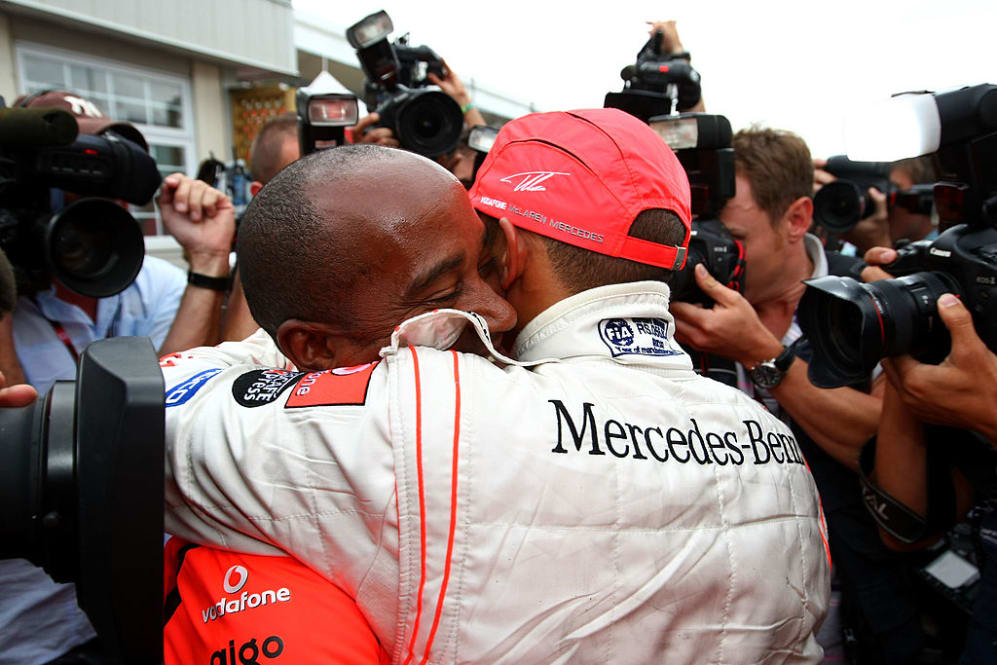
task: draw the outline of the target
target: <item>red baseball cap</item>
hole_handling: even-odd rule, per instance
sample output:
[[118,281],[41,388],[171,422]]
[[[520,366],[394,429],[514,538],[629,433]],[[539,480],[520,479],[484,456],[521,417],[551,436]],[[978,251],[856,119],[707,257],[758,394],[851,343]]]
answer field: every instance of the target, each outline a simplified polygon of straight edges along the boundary
[[145,138],[135,126],[126,122],[116,122],[107,117],[100,108],[88,100],[68,91],[48,90],[29,96],[23,96],[15,100],[14,106],[28,108],[58,108],[67,111],[75,116],[80,134],[98,135],[106,131],[111,131],[137,144],[147,152],[149,148]]
[[[691,197],[687,174],[670,148],[647,124],[618,109],[608,108],[531,114],[506,123],[481,167],[469,195],[474,209],[493,217],[504,217],[517,227],[598,253],[674,270],[683,268],[691,229]],[[667,209],[678,215],[687,229],[681,246],[664,245],[627,235],[636,215],[647,209]]]

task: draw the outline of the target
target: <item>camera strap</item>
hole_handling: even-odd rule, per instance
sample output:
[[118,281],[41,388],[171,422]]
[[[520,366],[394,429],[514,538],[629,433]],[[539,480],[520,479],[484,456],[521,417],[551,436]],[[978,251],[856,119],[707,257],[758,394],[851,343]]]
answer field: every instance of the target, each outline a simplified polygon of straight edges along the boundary
[[898,540],[906,544],[913,544],[930,537],[942,534],[953,523],[955,500],[950,473],[951,465],[940,455],[932,454],[932,446],[928,450],[926,488],[928,504],[926,517],[921,516],[878,486],[871,478],[875,463],[876,438],[865,444],[859,456],[859,473],[863,502],[873,518],[881,528]]
[[69,335],[66,331],[62,324],[49,318],[44,314],[42,309],[36,298],[32,297],[32,300],[38,310],[39,314],[49,323],[58,338],[62,342],[73,359],[75,365],[79,365],[79,354],[74,345]]

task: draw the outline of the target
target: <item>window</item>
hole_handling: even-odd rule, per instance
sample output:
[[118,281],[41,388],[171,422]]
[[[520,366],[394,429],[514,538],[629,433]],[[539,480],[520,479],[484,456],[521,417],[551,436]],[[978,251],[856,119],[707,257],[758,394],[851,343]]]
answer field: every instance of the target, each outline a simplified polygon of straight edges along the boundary
[[[150,146],[150,152],[163,176],[180,170],[192,176],[196,172],[193,119],[189,81],[181,77],[119,64],[45,46],[17,44],[17,56],[22,94],[32,94],[48,89],[64,89],[77,93],[96,104],[112,119],[132,123],[142,132]],[[154,202],[142,207],[132,206],[131,213],[141,222],[145,235],[161,235],[165,233]]]

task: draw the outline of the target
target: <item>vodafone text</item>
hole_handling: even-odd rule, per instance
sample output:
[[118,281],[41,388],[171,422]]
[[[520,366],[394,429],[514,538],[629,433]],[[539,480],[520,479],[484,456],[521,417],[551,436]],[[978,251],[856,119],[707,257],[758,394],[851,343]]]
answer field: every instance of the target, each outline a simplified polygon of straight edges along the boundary
[[223,597],[214,605],[202,610],[202,616],[204,623],[215,620],[227,614],[232,614],[278,602],[289,602],[291,598],[291,591],[286,586],[276,590],[265,590],[260,593],[250,593],[244,590],[241,595],[233,598]]
[[688,424],[680,427],[625,423],[609,418],[598,427],[591,403],[583,402],[577,421],[561,400],[547,400],[553,405],[557,428],[557,440],[551,452],[566,454],[573,448],[577,452],[585,451],[590,455],[612,455],[618,458],[632,457],[639,460],[653,459],[659,462],[695,463],[701,465],[743,465],[746,461],[758,465],[774,462],[780,464],[805,464],[795,439],[790,435],[774,431],[764,431],[762,425],[754,420],[744,420],[741,435],[734,431],[716,432],[702,429],[696,419],[690,418]]

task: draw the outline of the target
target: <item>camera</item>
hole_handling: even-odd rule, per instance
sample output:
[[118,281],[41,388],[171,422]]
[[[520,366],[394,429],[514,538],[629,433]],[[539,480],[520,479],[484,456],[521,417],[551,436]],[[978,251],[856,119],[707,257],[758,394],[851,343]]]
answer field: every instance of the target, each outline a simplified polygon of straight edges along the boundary
[[92,343],[81,356],[76,381],[57,381],[47,394],[28,407],[0,409],[0,440],[4,462],[0,474],[0,558],[24,558],[40,566],[57,582],[75,582],[79,604],[93,624],[112,663],[162,663],[163,521],[165,426],[163,378],[151,343],[147,338],[121,337]]
[[829,158],[824,169],[836,177],[836,181],[824,185],[814,196],[814,220],[832,233],[840,234],[848,232],[861,220],[872,214],[873,205],[866,194],[869,188],[874,187],[886,196],[888,209],[898,205],[914,214],[931,215],[934,200],[933,185],[916,185],[908,190],[902,190],[890,180],[891,163],[887,162],[867,162],[853,161],[843,154]]
[[458,103],[439,89],[426,89],[431,85],[426,76],[429,71],[442,78],[445,74],[445,66],[437,54],[427,46],[409,46],[407,34],[392,44],[387,38],[394,28],[390,18],[384,10],[366,17],[346,30],[347,39],[356,52],[366,77],[364,101],[369,109],[380,115],[379,125],[391,128],[404,149],[429,157],[434,157],[451,152],[457,145],[463,129],[463,113]]
[[972,314],[976,331],[991,350],[997,350],[997,141],[997,85],[979,85],[948,93],[918,95],[917,107],[933,111],[933,142],[922,143],[922,148],[936,149],[944,173],[954,181],[934,185],[934,201],[940,217],[945,223],[962,222],[945,230],[935,241],[918,241],[900,249],[897,261],[882,268],[898,278],[866,284],[851,279],[831,276],[809,281],[799,308],[800,324],[816,352],[807,372],[812,383],[823,388],[839,387],[865,378],[882,357],[911,353],[925,362],[939,362],[948,352],[949,336],[937,313],[936,300],[943,292],[958,295]]
[[690,183],[692,212],[694,217],[685,267],[673,275],[670,283],[673,300],[711,306],[713,302],[698,286],[694,277],[694,267],[702,262],[710,274],[723,284],[737,291],[741,291],[745,272],[744,249],[742,244],[733,238],[716,216],[735,192],[735,167],[731,125],[725,116],[700,113],[688,113],[671,116],[658,116],[650,119],[649,126],[672,148],[687,174]]
[[688,53],[676,54],[662,53],[663,34],[660,30],[655,32],[638,53],[636,63],[623,68],[620,75],[624,82],[624,89],[617,93],[606,93],[604,107],[618,108],[647,122],[654,116],[666,115],[677,109],[682,110],[691,108],[699,102],[701,97],[700,74],[690,65]]
[[20,293],[26,296],[48,288],[53,277],[80,294],[98,298],[117,294],[133,282],[144,261],[144,240],[138,222],[121,206],[104,198],[82,198],[67,203],[66,192],[81,196],[114,198],[141,205],[149,202],[162,181],[154,160],[139,145],[109,130],[100,136],[79,135],[73,114],[57,109],[0,109],[0,247],[13,263]]

